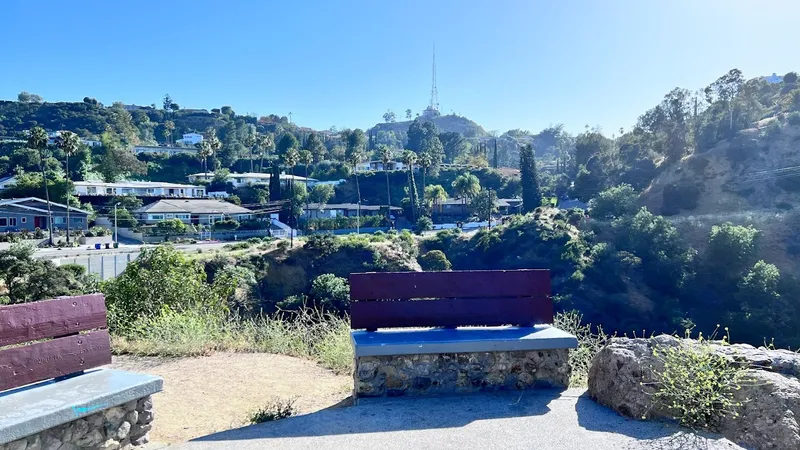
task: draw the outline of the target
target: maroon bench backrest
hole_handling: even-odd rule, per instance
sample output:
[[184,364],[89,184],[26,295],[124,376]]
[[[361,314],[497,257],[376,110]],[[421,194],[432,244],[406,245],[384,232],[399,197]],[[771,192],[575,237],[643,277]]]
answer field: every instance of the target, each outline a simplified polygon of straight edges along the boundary
[[[92,368],[111,363],[110,341],[107,326],[106,306],[102,293],[82,296],[68,297],[23,304],[0,306],[0,391],[5,390],[48,379],[67,376]],[[18,344],[40,340],[44,341],[25,345]]]
[[450,327],[478,325],[490,326],[509,325],[531,326],[538,323],[552,323],[553,315],[549,270],[535,269],[495,271],[402,272],[370,273],[354,273],[349,276],[351,305],[351,328],[373,331],[379,328],[402,327]]

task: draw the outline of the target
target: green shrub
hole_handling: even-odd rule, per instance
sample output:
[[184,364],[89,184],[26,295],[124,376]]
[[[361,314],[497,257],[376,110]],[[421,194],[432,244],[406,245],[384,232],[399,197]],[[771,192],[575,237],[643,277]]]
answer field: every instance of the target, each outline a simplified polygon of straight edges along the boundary
[[418,261],[423,270],[428,271],[448,271],[452,269],[452,265],[443,252],[439,250],[431,250],[418,258]]
[[[684,342],[675,346],[657,346],[654,350],[654,356],[661,367],[652,369],[655,389],[654,400],[659,409],[667,411],[677,419],[681,425],[695,429],[699,428],[716,430],[724,417],[736,417],[741,404],[735,400],[735,394],[746,381],[747,367],[732,361],[726,357],[715,352],[713,347],[701,337],[694,345]],[[722,342],[728,342],[726,336]]]
[[238,229],[240,225],[239,222],[233,219],[227,219],[214,222],[212,228],[215,230],[234,230]]
[[84,232],[83,235],[86,237],[96,237],[109,236],[112,234],[112,230],[102,227],[98,226],[94,226]]
[[319,276],[313,280],[310,295],[315,307],[323,311],[329,311],[339,313],[348,313],[350,302],[348,281],[344,278],[338,277],[332,274],[328,273]]
[[415,231],[420,234],[425,231],[433,230],[433,222],[428,216],[423,216],[418,219],[415,227]]
[[185,234],[188,229],[185,223],[184,223],[179,219],[167,219],[157,223],[154,231],[158,234]]
[[297,410],[295,406],[296,398],[284,399],[280,399],[276,398],[271,401],[264,407],[251,412],[249,416],[249,422],[252,424],[257,424],[265,422],[278,420],[290,417],[297,414]]
[[252,245],[257,245],[261,243],[262,243],[262,239],[259,237],[252,237],[248,239],[247,238],[247,242]]
[[590,201],[591,213],[592,217],[603,220],[610,220],[622,216],[635,214],[637,210],[636,203],[638,199],[638,195],[634,189],[628,184],[622,184],[617,186],[607,189],[599,193],[598,196]]

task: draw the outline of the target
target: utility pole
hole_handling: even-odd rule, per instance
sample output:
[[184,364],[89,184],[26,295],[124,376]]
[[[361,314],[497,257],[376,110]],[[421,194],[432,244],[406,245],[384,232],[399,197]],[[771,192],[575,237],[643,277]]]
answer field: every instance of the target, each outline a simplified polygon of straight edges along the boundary
[[118,245],[118,232],[117,211],[117,207],[120,203],[116,203],[115,205],[114,203],[114,243]]
[[496,170],[498,167],[498,153],[497,144],[497,140],[495,137],[494,142],[494,147],[493,162],[493,166]]

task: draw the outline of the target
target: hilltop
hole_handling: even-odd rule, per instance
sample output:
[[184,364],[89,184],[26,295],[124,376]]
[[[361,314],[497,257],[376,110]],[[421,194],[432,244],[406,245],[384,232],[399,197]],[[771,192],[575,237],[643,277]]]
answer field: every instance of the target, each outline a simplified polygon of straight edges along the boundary
[[[464,138],[479,138],[488,136],[488,133],[479,125],[475,122],[465,117],[453,114],[448,115],[442,115],[431,118],[419,118],[421,121],[432,122],[436,125],[440,132],[453,132],[461,134]],[[369,130],[373,132],[388,131],[394,132],[398,139],[405,140],[407,131],[414,120],[407,121],[378,123]]]

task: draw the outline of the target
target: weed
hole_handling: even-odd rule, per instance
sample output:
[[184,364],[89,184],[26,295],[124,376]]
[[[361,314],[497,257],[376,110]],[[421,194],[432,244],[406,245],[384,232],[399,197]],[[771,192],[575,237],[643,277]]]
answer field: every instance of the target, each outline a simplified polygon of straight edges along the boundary
[[598,327],[597,332],[593,334],[591,324],[582,324],[582,315],[576,311],[558,312],[554,317],[554,326],[575,336],[578,340],[578,348],[574,349],[569,352],[569,361],[572,371],[570,381],[570,386],[575,387],[586,386],[588,382],[588,374],[592,359],[605,345],[611,336],[605,334],[602,328]]
[[275,398],[268,403],[265,407],[252,411],[249,415],[249,422],[253,424],[257,424],[265,422],[278,420],[290,417],[297,414],[298,411],[294,405],[296,400],[295,398],[283,399]]

